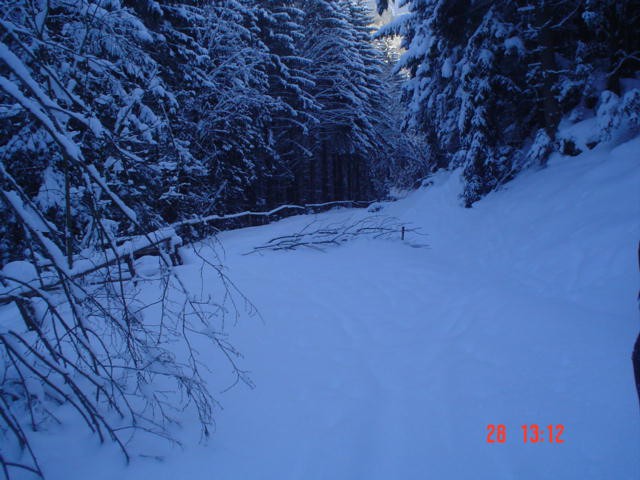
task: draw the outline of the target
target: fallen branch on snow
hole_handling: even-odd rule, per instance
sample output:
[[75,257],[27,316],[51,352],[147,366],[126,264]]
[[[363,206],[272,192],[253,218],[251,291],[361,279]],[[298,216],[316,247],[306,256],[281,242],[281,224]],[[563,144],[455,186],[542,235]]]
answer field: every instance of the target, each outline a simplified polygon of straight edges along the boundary
[[[425,236],[418,227],[411,227],[394,217],[376,215],[366,217],[355,222],[348,222],[329,224],[313,230],[310,229],[317,223],[312,222],[304,227],[300,232],[294,234],[276,237],[246,253],[250,254],[267,250],[292,250],[302,247],[312,248],[323,251],[322,246],[342,244],[356,238],[391,239],[395,238],[400,239],[409,234]],[[429,246],[425,244],[408,244],[415,248],[424,248]]]

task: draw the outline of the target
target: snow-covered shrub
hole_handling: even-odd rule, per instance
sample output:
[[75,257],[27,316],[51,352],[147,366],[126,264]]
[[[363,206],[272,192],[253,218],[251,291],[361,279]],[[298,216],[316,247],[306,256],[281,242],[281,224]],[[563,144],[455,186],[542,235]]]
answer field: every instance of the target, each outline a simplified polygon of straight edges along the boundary
[[528,151],[526,157],[526,165],[545,165],[549,155],[553,150],[553,141],[549,136],[545,129],[539,129],[537,132],[533,142]]
[[631,137],[640,133],[640,89],[635,88],[628,91],[621,97],[610,91],[604,91],[601,96],[596,112],[598,126],[601,132],[601,137],[603,141],[610,141],[622,138],[622,139]]

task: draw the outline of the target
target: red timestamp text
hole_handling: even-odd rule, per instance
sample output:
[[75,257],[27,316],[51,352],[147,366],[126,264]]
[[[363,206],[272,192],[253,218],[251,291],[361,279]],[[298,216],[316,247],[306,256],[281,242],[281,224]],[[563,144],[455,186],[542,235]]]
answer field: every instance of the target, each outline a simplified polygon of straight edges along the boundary
[[[564,443],[562,437],[565,427],[561,424],[542,426],[535,424],[521,425],[522,433],[522,439],[525,444],[529,443],[534,444],[541,443],[560,444]],[[507,439],[507,430],[505,424],[489,424],[487,427],[487,435],[486,439],[487,443],[506,443]]]

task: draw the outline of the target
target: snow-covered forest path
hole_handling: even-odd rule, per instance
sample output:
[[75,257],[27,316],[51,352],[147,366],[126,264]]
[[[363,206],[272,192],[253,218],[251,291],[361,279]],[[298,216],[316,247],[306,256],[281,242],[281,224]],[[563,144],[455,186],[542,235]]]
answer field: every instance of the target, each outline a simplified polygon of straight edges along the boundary
[[[640,475],[640,421],[629,354],[637,331],[637,269],[635,253],[640,214],[638,153],[640,140],[618,147],[603,161],[603,152],[552,161],[546,171],[529,172],[468,210],[456,205],[460,186],[454,173],[436,177],[434,185],[384,207],[380,214],[392,215],[421,227],[428,237],[409,237],[407,241],[362,239],[322,252],[308,249],[247,255],[242,254],[278,235],[294,233],[313,220],[323,224],[371,215],[365,211],[335,211],[312,217],[293,217],[269,226],[228,232],[220,235],[226,250],[224,261],[237,285],[256,304],[264,319],[243,319],[230,337],[245,357],[242,364],[251,370],[256,389],[236,388],[220,397],[225,408],[218,415],[217,430],[207,446],[188,446],[183,453],[173,452],[163,463],[139,459],[118,478],[191,479],[492,479],[593,478],[637,479]],[[538,443],[523,444],[522,424],[564,425],[563,444]],[[487,424],[506,424],[507,443],[487,444]],[[199,266],[195,259],[181,268],[197,289],[200,284]],[[411,248],[410,242],[430,244],[430,248]],[[212,358],[212,377],[219,375]]]
[[[455,177],[380,211],[420,225],[430,237],[407,240],[430,243],[431,249],[414,249],[400,242],[362,240],[323,253],[306,250],[245,256],[239,254],[272,237],[297,231],[311,220],[295,217],[270,227],[231,232],[223,236],[229,266],[239,284],[260,309],[267,323],[257,329],[244,325],[237,333],[248,338],[239,342],[258,387],[253,393],[234,394],[221,418],[216,443],[221,442],[214,467],[238,478],[637,478],[640,473],[640,427],[629,353],[637,330],[635,250],[640,214],[638,163],[623,147],[610,163],[594,166],[598,155],[567,161],[516,181],[509,190],[491,196],[469,211],[454,206],[459,187]],[[564,445],[523,445],[521,424],[564,424]],[[486,443],[486,424],[506,424],[508,441],[503,445]],[[366,212],[324,214],[321,223]]]

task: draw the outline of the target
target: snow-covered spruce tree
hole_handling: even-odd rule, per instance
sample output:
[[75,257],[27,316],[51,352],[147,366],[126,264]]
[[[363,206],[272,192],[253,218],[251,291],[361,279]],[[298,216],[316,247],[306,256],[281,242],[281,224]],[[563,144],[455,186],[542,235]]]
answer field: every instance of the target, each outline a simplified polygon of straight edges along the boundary
[[313,153],[313,159],[300,165],[296,172],[300,191],[305,193],[303,199],[312,201],[341,198],[360,198],[371,196],[374,192],[372,181],[372,160],[384,156],[387,143],[379,135],[378,126],[384,122],[385,111],[381,107],[385,102],[385,93],[381,85],[383,74],[381,54],[371,47],[368,27],[371,23],[368,13],[359,2],[320,0],[303,0],[301,5],[306,14],[305,23],[307,27],[302,52],[311,62],[309,69],[315,81],[314,98],[321,107],[317,115],[318,123],[307,142],[309,150]]
[[[509,20],[510,12],[489,8],[470,37],[460,64],[458,92],[457,93],[459,109],[457,123],[460,147],[453,159],[453,165],[463,165],[466,183],[463,195],[468,206],[499,185],[511,179],[515,170],[519,169],[522,163],[519,149],[523,140],[520,128],[529,128],[529,101],[516,102],[512,100],[525,93],[514,80],[522,74],[519,55],[521,46],[513,25]],[[518,123],[513,122],[514,117],[518,119]]]
[[364,175],[370,176],[372,189],[377,193],[387,191],[394,174],[391,168],[400,166],[399,162],[403,149],[401,144],[409,141],[404,135],[398,133],[398,112],[393,109],[392,98],[398,84],[394,80],[385,61],[384,52],[374,45],[372,35],[374,30],[371,10],[368,2],[361,0],[342,0],[341,5],[348,13],[347,17],[354,30],[357,51],[362,63],[362,77],[358,81],[365,96],[363,106],[365,114],[370,120],[371,128],[365,143],[371,143],[372,148],[368,148],[362,161],[365,165]]
[[[148,162],[140,160],[152,147],[158,119],[149,105],[157,100],[154,91],[144,89],[154,82],[156,65],[142,47],[149,39],[148,34],[134,15],[118,6],[111,8],[108,2],[45,2],[41,4],[26,2],[8,2],[2,26],[4,55],[2,68],[7,82],[3,92],[7,99],[6,105],[17,105],[27,92],[42,102],[55,102],[46,111],[59,108],[65,113],[55,119],[58,125],[86,149],[83,153],[92,164],[98,166],[107,186],[135,211],[137,221],[146,226],[153,224],[156,214],[147,208],[145,200],[158,188]],[[93,222],[94,213],[101,213],[106,202],[99,198],[94,204],[81,201],[88,194],[86,185],[70,185],[70,177],[78,178],[83,173],[54,145],[62,143],[51,134],[51,128],[40,115],[36,118],[34,111],[24,106],[9,110],[2,125],[3,157],[8,174],[25,187],[27,195],[34,200],[42,210],[65,226],[65,233],[83,247],[98,235],[104,227]],[[112,213],[122,232],[133,225],[126,214]],[[13,92],[13,78],[18,79],[26,90]],[[7,248],[4,253],[19,253],[19,243]],[[72,208],[75,213],[71,218],[68,214]]]
[[312,154],[304,146],[305,139],[316,122],[315,113],[319,110],[311,92],[315,84],[309,70],[310,61],[299,53],[299,47],[304,35],[304,12],[288,0],[272,0],[260,1],[254,0],[257,34],[268,50],[270,61],[267,65],[268,87],[269,94],[277,100],[269,122],[265,125],[267,138],[271,140],[272,148],[260,162],[261,169],[252,191],[257,202],[271,206],[288,202],[299,202],[298,192],[294,187],[294,170],[299,162],[303,162]]
[[262,169],[260,162],[266,157],[273,157],[273,140],[267,132],[274,112],[282,108],[282,101],[270,95],[268,72],[272,64],[272,59],[267,48],[257,34],[257,13],[252,5],[245,1],[227,0],[206,5],[206,24],[200,33],[200,43],[206,48],[209,60],[206,67],[207,83],[188,106],[188,113],[194,124],[192,143],[195,155],[206,168],[206,176],[203,183],[198,187],[209,193],[214,192],[209,206],[204,210],[233,211],[256,204],[256,199],[252,197],[250,190]]
[[[157,40],[151,53],[159,67],[159,74],[173,95],[172,104],[163,106],[162,113],[168,120],[164,144],[166,156],[156,159],[162,170],[164,191],[160,199],[160,209],[167,220],[172,221],[196,214],[203,215],[264,205],[272,186],[285,171],[278,152],[287,148],[280,144],[289,138],[292,143],[296,138],[283,128],[274,127],[276,122],[286,118],[295,119],[295,101],[304,102],[305,93],[293,88],[304,82],[304,75],[297,71],[293,52],[283,36],[291,26],[282,15],[277,22],[266,5],[250,0],[233,0],[217,2],[181,1],[159,3],[146,0],[128,0]],[[288,97],[283,94],[285,80],[289,82]],[[280,29],[280,33],[269,31],[274,27]],[[299,125],[306,123],[300,114]]]
[[405,104],[401,96],[403,77],[394,71],[394,65],[397,60],[397,51],[393,45],[373,38],[374,28],[372,21],[370,3],[362,0],[353,0],[345,3],[350,13],[349,17],[356,30],[359,51],[364,61],[366,76],[366,90],[368,97],[369,113],[374,130],[375,146],[367,163],[372,184],[376,192],[386,192],[394,188],[407,188],[426,175],[426,154],[428,150],[421,133],[413,129],[402,129]]
[[[0,329],[0,431],[3,447],[0,465],[6,477],[17,468],[42,474],[27,432],[46,428],[59,406],[69,406],[85,426],[102,440],[112,440],[128,455],[122,436],[136,429],[163,436],[185,407],[195,410],[206,436],[212,420],[213,400],[200,375],[200,361],[192,343],[195,336],[207,339],[230,362],[237,379],[246,379],[234,362],[235,352],[222,335],[226,307],[193,297],[172,267],[169,255],[161,254],[155,278],[157,299],[140,298],[134,281],[136,273],[132,259],[123,261],[136,246],[175,242],[175,232],[166,228],[150,233],[148,229],[161,220],[153,201],[160,192],[158,164],[171,154],[155,151],[165,145],[166,117],[158,114],[177,97],[160,75],[158,60],[150,53],[154,36],[132,9],[125,8],[117,1],[21,1],[2,2],[0,57],[0,189],[3,266],[0,276],[0,301],[6,314]],[[218,272],[222,299],[231,287],[222,272]],[[139,234],[127,243],[118,236]]]
[[151,0],[123,0],[123,5],[133,10],[144,25],[152,40],[145,47],[145,51],[156,64],[155,80],[149,85],[150,92],[154,92],[159,98],[154,105],[154,113],[158,119],[156,141],[153,149],[144,157],[153,164],[161,185],[157,195],[149,202],[165,221],[174,221],[195,212],[205,211],[216,202],[208,189],[200,188],[208,182],[206,165],[197,154],[198,150],[194,137],[199,115],[190,109],[201,93],[209,87],[208,69],[210,65],[209,51],[202,42],[202,33],[208,25],[208,12],[204,7],[206,3],[198,1],[171,0],[162,2]]
[[[431,168],[463,168],[466,185],[463,197],[467,206],[508,180],[530,162],[543,163],[554,148],[570,153],[576,150],[555,137],[562,117],[577,107],[592,109],[599,101],[600,92],[605,88],[620,90],[620,78],[633,78],[638,70],[638,39],[627,33],[638,28],[640,17],[632,2],[535,1],[493,2],[470,0],[408,0],[400,3],[410,7],[408,15],[384,28],[381,34],[401,34],[406,52],[398,63],[398,69],[406,69],[410,77],[404,88],[410,107],[407,114],[407,124],[423,130],[432,146]],[[378,1],[381,10],[388,6],[386,1]]]

